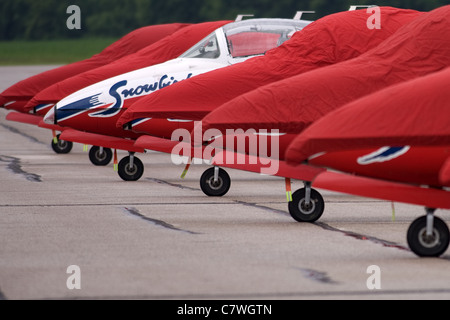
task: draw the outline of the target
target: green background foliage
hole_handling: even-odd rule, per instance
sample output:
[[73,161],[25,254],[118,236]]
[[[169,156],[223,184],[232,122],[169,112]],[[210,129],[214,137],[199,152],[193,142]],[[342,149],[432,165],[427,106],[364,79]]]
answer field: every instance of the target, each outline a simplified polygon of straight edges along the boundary
[[[237,14],[252,14],[256,17],[269,17],[292,18],[297,10],[304,10],[315,11],[317,14],[304,16],[308,19],[314,20],[331,13],[348,10],[350,5],[370,4],[428,11],[450,2],[442,0],[417,0],[355,1],[338,0],[334,1],[318,0],[183,0],[41,0],[0,0],[0,41],[11,40],[36,40],[65,39],[85,37],[119,37],[137,28],[148,25],[176,22],[189,22],[193,23],[216,20],[235,19]],[[68,5],[78,5],[81,10],[82,30],[68,30],[66,22],[70,15],[66,12]]]

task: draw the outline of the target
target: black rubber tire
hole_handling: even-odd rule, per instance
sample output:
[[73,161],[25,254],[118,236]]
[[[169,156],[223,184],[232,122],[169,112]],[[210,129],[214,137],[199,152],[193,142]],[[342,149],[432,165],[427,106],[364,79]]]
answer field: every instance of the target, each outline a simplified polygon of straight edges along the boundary
[[311,200],[309,206],[305,206],[304,202],[305,198],[305,190],[306,189],[302,188],[293,193],[292,198],[293,200],[289,202],[288,206],[290,215],[298,222],[314,222],[318,220],[322,215],[325,207],[323,198],[320,193],[315,190],[316,189],[311,189]]
[[144,171],[144,166],[142,162],[139,158],[135,157],[134,156],[133,164],[133,168],[130,168],[129,164],[130,162],[130,156],[127,156],[120,161],[118,165],[118,173],[121,178],[126,181],[135,181],[139,180],[142,176]]
[[57,137],[57,143],[55,143],[52,139],[51,146],[52,148],[55,153],[60,154],[65,154],[69,153],[72,149],[73,147],[73,143],[70,141],[68,141],[60,140],[60,134],[58,134]]
[[408,230],[407,235],[407,241],[410,248],[415,254],[421,257],[438,257],[446,251],[449,245],[450,235],[449,229],[444,221],[437,217],[434,217],[433,228],[433,233],[431,237],[426,237],[426,230],[427,218],[426,216],[422,216],[413,221]]
[[219,169],[218,181],[215,184],[214,179],[214,167],[206,170],[202,175],[200,179],[200,186],[202,191],[208,196],[212,196],[219,197],[225,195],[229,191],[231,183],[231,179],[226,171],[220,168]]
[[112,150],[109,148],[103,148],[103,152],[104,153],[100,154],[100,147],[96,146],[92,146],[89,152],[89,158],[92,164],[96,165],[97,166],[104,166],[108,165],[111,161],[113,156]]

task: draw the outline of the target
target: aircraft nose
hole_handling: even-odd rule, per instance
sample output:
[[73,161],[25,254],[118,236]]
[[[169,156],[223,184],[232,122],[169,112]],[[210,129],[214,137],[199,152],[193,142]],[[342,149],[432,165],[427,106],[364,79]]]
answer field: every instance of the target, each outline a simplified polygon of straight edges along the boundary
[[56,124],[56,119],[55,114],[56,104],[54,107],[50,109],[44,117],[44,122],[48,124]]
[[4,109],[6,102],[7,104],[7,99],[5,98],[0,94],[0,107],[3,107]]

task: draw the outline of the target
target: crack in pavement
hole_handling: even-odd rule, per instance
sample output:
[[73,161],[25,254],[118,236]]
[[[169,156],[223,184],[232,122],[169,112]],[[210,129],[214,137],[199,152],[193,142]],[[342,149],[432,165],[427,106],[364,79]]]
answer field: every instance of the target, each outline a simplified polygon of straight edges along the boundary
[[318,282],[328,284],[338,284],[338,282],[333,280],[328,276],[326,272],[323,272],[312,269],[302,268],[295,268],[300,270],[304,276],[304,277],[312,280]]
[[279,214],[285,215],[286,216],[290,216],[288,212],[282,210],[276,209],[258,204],[254,203],[247,202],[239,200],[234,200],[234,202],[241,205],[253,207],[267,211],[272,212]]
[[[411,252],[410,248],[406,247],[394,242],[389,241],[375,237],[362,234],[350,231],[346,231],[329,225],[323,222],[317,222],[311,223],[323,229],[329,231],[338,232],[355,239],[364,241],[368,241],[373,243],[382,245],[383,247],[399,249],[400,250]],[[253,203],[248,203],[241,201],[234,201],[237,203],[248,206],[252,206],[261,209],[274,212],[278,214],[289,215],[288,213],[281,210],[275,209],[265,206],[260,205]],[[450,260],[450,256],[446,256],[442,255],[438,259],[446,260]]]
[[321,222],[316,222],[313,224],[317,225],[326,230],[343,233],[344,235],[352,237],[358,240],[367,240],[374,243],[380,244],[385,247],[394,248],[401,250],[407,251],[411,251],[410,249],[404,246],[398,244],[394,242],[392,242],[374,237],[361,234],[349,231],[345,231],[331,226],[325,223]]
[[166,222],[161,220],[155,219],[145,216],[139,212],[140,211],[135,208],[129,208],[125,207],[123,208],[125,212],[139,218],[152,223],[158,226],[161,226],[168,229],[187,233],[192,234],[202,234],[200,233],[188,230],[178,228]]
[[[331,226],[325,223],[321,222],[314,222],[313,224],[322,228],[323,229],[328,231],[339,232],[347,236],[353,237],[353,238],[358,240],[369,241],[376,244],[380,244],[385,247],[394,248],[401,250],[408,251],[412,251],[406,247],[393,242],[353,232],[345,231]],[[239,200],[233,200],[237,204],[253,207],[267,211],[289,216],[289,213],[285,211],[276,209],[266,206],[254,203],[247,202]],[[156,179],[148,178],[148,180],[154,181],[158,183],[162,183],[179,188],[193,190],[191,189],[198,190],[190,187],[186,187],[178,184],[170,183],[166,181],[160,179]],[[446,259],[444,256],[440,258]]]
[[11,172],[25,176],[26,179],[33,182],[42,182],[41,177],[39,175],[27,172],[22,169],[21,160],[18,158],[10,156],[0,155],[0,162],[4,162],[8,163],[7,169],[11,171]]
[[182,189],[185,189],[198,191],[200,189],[187,186],[182,186],[184,185],[172,183],[167,181],[155,178],[151,178],[147,177],[146,180],[147,180],[158,183],[159,184],[164,184],[175,187]]
[[[396,243],[374,237],[361,234],[349,231],[345,231],[331,226],[325,223],[315,221],[317,222],[311,223],[322,228],[323,229],[328,231],[339,232],[343,234],[354,238],[358,240],[366,240],[378,244],[380,244],[386,247],[394,248],[407,251],[412,251],[408,248],[400,245]],[[243,205],[250,206],[265,210],[274,212],[278,214],[289,215],[288,213],[281,210],[275,209],[265,206],[260,205],[253,203],[248,203],[241,201],[237,201],[235,202]]]

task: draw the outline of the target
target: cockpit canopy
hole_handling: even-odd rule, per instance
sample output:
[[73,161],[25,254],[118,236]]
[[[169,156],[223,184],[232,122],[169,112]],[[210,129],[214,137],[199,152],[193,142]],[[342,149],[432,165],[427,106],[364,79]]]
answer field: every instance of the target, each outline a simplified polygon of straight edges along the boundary
[[209,35],[194,46],[181,56],[183,58],[204,58],[215,59],[221,56],[220,36],[219,31],[223,34],[227,45],[227,50],[226,55],[230,55],[232,58],[245,57],[264,54],[267,51],[280,45],[287,40],[297,31],[302,29],[312,21],[285,19],[250,19],[242,21],[230,23]]

